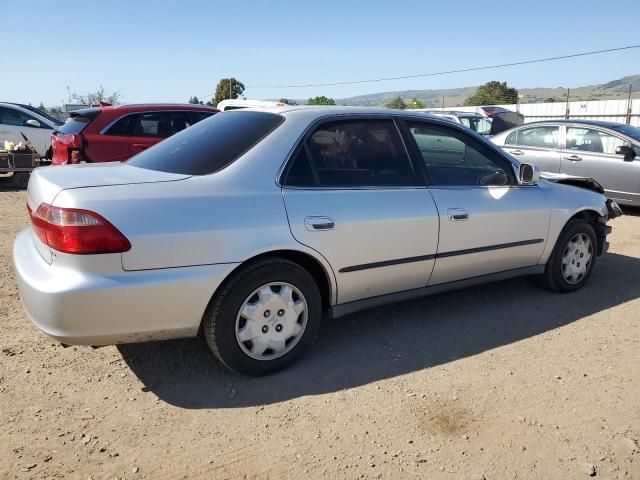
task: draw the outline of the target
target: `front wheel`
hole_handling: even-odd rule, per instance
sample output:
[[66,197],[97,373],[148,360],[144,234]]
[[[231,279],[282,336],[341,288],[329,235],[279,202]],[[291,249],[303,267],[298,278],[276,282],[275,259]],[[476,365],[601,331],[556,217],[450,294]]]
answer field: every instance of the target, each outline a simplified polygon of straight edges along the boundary
[[247,266],[234,273],[212,300],[203,318],[203,331],[208,344],[215,355],[225,366],[237,372],[252,375],[263,375],[286,367],[308,348],[316,336],[321,320],[321,301],[319,289],[312,276],[300,266],[285,259],[268,258]]
[[590,223],[584,220],[576,219],[568,223],[560,235],[543,274],[543,283],[549,288],[558,292],[570,292],[581,288],[586,282],[594,268],[596,260],[597,240],[594,229]]

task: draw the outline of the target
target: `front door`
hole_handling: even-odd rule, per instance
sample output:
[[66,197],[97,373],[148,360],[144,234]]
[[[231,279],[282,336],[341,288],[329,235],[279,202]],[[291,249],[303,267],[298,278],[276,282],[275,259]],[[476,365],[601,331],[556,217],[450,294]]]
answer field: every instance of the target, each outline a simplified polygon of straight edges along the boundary
[[571,175],[588,177],[596,180],[604,187],[606,195],[622,203],[629,203],[640,204],[640,162],[637,160],[626,162],[622,155],[615,154],[616,147],[623,145],[629,145],[624,139],[605,131],[593,128],[575,127],[567,127],[566,148],[562,157],[562,172]]
[[426,286],[433,268],[438,239],[438,214],[432,197],[415,171],[392,118],[353,118],[348,120],[329,121],[317,126],[300,146],[285,175],[283,193],[291,231],[296,240],[322,254],[332,266],[337,280],[338,304]]
[[[436,261],[429,285],[439,284],[536,265],[542,255],[547,238],[550,212],[546,198],[537,186],[519,186],[511,162],[492,149],[460,129],[431,124],[419,121],[408,121],[406,124],[417,152],[422,159],[428,175],[429,188],[438,208],[440,221],[440,234]],[[448,145],[447,151],[443,152],[437,145]]]

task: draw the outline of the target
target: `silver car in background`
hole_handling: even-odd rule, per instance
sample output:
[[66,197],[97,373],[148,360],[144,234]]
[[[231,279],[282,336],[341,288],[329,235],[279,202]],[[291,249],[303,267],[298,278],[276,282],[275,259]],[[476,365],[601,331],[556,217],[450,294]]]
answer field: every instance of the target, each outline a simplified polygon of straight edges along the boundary
[[502,147],[510,154],[516,156],[520,161],[536,165],[544,172],[558,173],[593,178],[604,187],[606,195],[621,204],[640,206],[640,162],[636,159],[640,154],[640,128],[624,124],[602,121],[558,120],[529,123],[491,137],[491,141]]
[[13,253],[20,293],[28,316],[44,332],[66,344],[100,345],[194,336],[202,332],[217,359],[235,371],[259,376],[286,366],[312,343],[324,313],[336,318],[361,309],[486,282],[535,273],[554,291],[571,292],[585,284],[599,256],[606,250],[607,221],[613,211],[603,194],[585,188],[543,180],[532,165],[520,164],[496,146],[462,126],[422,114],[383,109],[298,106],[256,110],[237,110],[212,116],[122,163],[39,168],[32,174],[27,194],[32,225],[16,237]]

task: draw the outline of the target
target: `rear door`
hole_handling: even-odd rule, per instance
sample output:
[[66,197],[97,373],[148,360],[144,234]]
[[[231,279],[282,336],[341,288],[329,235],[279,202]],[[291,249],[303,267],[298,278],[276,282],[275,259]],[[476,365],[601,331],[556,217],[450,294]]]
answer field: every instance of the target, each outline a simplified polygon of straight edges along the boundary
[[391,117],[352,117],[341,120],[328,120],[316,125],[298,147],[283,177],[283,193],[292,234],[299,242],[312,248],[324,256],[332,266],[337,280],[338,303],[342,303],[426,286],[432,271],[438,240],[438,215],[433,199],[415,171],[394,121]]
[[520,162],[533,164],[538,166],[542,171],[546,172],[559,173],[560,169],[561,155],[560,151],[561,145],[561,136],[563,127],[555,125],[536,125],[538,126],[524,127],[513,132],[505,140],[504,150],[517,158]]
[[[546,198],[537,186],[522,186],[517,183],[513,167],[510,161],[462,129],[415,120],[407,120],[405,124],[410,138],[427,172],[430,191],[437,205],[440,221],[440,231],[437,255],[434,270],[429,283],[434,285],[536,265],[543,251],[547,237],[550,213]],[[447,150],[433,147],[447,144]]]
[[636,160],[629,162],[624,161],[623,156],[615,154],[616,147],[624,145],[633,146],[621,137],[603,129],[589,127],[567,126],[566,147],[562,156],[562,173],[593,178],[604,186],[606,195],[620,201],[627,202],[640,202],[640,163]]

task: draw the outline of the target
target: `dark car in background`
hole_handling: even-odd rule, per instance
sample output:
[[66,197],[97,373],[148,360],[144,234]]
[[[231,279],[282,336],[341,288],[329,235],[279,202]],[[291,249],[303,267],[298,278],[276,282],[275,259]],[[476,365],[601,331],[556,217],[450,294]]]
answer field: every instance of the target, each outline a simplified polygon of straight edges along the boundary
[[124,161],[136,154],[172,135],[218,112],[215,108],[202,105],[184,104],[138,104],[134,105],[103,106],[72,111],[68,120],[51,135],[52,165],[63,165],[84,162],[101,162]]

